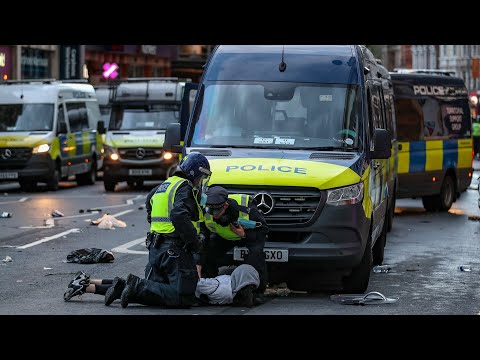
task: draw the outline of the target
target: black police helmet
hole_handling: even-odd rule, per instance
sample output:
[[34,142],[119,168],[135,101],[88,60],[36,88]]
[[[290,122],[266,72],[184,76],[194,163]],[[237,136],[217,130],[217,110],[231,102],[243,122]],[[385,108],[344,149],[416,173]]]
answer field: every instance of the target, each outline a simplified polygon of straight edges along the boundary
[[208,159],[202,154],[193,152],[188,155],[184,158],[182,160],[179,165],[179,169],[185,174],[188,179],[192,182],[199,177],[203,176],[207,177],[211,175],[210,167]]

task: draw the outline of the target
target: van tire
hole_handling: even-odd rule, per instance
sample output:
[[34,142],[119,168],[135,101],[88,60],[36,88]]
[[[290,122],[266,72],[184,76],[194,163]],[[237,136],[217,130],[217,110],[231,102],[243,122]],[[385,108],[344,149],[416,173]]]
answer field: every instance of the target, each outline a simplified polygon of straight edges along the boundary
[[80,185],[94,185],[96,180],[96,163],[93,159],[92,161],[92,165],[90,169],[90,170],[85,173],[78,174],[75,176],[77,184]]
[[114,192],[117,183],[114,179],[107,177],[104,175],[103,179],[104,185],[105,190],[108,192]]
[[384,258],[384,250],[386,243],[387,234],[388,222],[387,216],[386,215],[382,229],[382,230],[373,247],[372,252],[372,263],[374,266],[378,265],[382,265]]
[[60,177],[60,173],[58,169],[59,168],[56,168],[51,178],[47,179],[46,183],[48,191],[54,191],[58,190]]
[[373,259],[372,258],[372,246],[371,248],[372,240],[372,229],[370,228],[368,239],[361,261],[357,266],[353,268],[350,275],[346,276],[342,279],[343,290],[341,291],[344,293],[350,293],[354,294],[359,293],[363,293],[367,290],[369,282],[371,271]]
[[450,175],[446,175],[443,182],[441,187],[440,194],[436,195],[426,196],[422,197],[422,201],[424,208],[428,211],[448,211],[451,207],[455,199],[456,190],[453,179]]
[[389,209],[387,219],[387,232],[389,232],[392,230],[393,226],[393,220],[395,212],[396,201],[396,197],[394,195]]
[[37,182],[32,180],[21,180],[23,181],[19,181],[20,186],[22,191],[28,192],[32,192],[36,191],[37,187]]
[[455,196],[456,192],[455,186],[452,176],[446,175],[442,184],[441,191],[440,195],[438,196],[439,206],[439,211],[448,211],[452,205],[455,200]]

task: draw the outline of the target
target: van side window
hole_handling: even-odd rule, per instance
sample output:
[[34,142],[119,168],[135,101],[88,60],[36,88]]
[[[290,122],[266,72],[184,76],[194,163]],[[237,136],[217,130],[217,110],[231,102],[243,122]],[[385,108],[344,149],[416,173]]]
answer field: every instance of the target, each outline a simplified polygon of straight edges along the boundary
[[397,124],[397,133],[399,141],[420,141],[424,140],[423,131],[424,126],[423,123],[423,112],[422,105],[418,99],[398,98],[396,105],[396,113],[398,121]]
[[[57,133],[60,133],[61,125],[62,123],[65,124],[64,108],[62,103],[58,106],[57,117]],[[65,127],[66,129],[66,124]]]
[[89,127],[87,112],[86,108],[85,103],[66,103],[67,110],[67,114],[71,132],[79,132],[84,129],[88,129]]
[[372,106],[373,124],[374,128],[380,128],[385,129],[385,122],[383,114],[381,89],[377,85],[373,85],[370,87],[371,91],[371,100]]
[[384,98],[385,98],[386,112],[386,126],[389,131],[390,132],[392,141],[396,140],[397,136],[396,129],[396,121],[394,109],[394,103],[393,96],[391,95],[385,95]]

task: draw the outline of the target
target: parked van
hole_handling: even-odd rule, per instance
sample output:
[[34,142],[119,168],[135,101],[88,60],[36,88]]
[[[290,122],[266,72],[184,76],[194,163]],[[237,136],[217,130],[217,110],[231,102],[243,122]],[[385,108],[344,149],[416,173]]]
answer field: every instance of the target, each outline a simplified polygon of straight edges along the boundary
[[95,89],[96,96],[98,101],[101,115],[101,120],[103,120],[104,124],[107,129],[110,120],[111,108],[110,100],[112,96],[113,86],[96,86]]
[[59,179],[65,179],[74,174],[79,185],[89,185],[95,182],[97,169],[101,167],[103,159],[101,138],[97,132],[96,127],[101,115],[93,86],[82,82],[64,82],[53,79],[40,80],[3,81],[0,86],[0,181],[18,181],[23,189],[29,191],[34,190],[38,182],[45,182],[49,190],[57,190]]
[[391,73],[394,88],[397,116],[397,125],[399,146],[398,185],[398,198],[421,197],[424,208],[428,211],[448,211],[456,199],[471,183],[473,171],[473,148],[470,110],[467,90],[462,79],[446,74],[431,74],[424,70],[418,73],[412,70],[408,73]]
[[189,79],[169,78],[134,78],[123,80],[114,87],[110,97],[111,113],[105,141],[105,161],[103,181],[106,191],[114,191],[118,182],[125,181],[131,186],[141,186],[145,180],[164,180],[172,174],[178,164],[178,155],[163,150],[163,145],[166,126],[170,123],[180,123],[180,109],[184,88]]
[[[180,147],[181,127],[178,123],[167,126],[165,149],[184,153],[199,152],[209,157],[212,173],[209,186],[221,185],[231,193],[252,194],[270,229],[265,249],[271,281],[286,280],[290,288],[313,289],[324,286],[317,270],[340,274],[344,291],[358,293],[367,290],[372,264],[382,264],[387,233],[388,202],[391,191],[388,184],[391,152],[391,137],[386,125],[383,77],[373,56],[366,47],[356,45],[328,46],[221,46],[215,48],[204,71],[184,138],[184,146]],[[243,248],[236,248],[224,262],[231,263],[242,261]],[[181,112],[189,110],[184,106]]]

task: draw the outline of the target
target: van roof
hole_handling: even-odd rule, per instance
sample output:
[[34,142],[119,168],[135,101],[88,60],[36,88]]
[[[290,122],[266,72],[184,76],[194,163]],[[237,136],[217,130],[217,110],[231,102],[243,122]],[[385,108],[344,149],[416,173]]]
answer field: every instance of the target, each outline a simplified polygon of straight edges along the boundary
[[[361,81],[358,58],[361,54],[354,45],[231,45],[220,45],[213,54],[206,72],[205,79],[216,81],[240,80],[247,81],[276,81],[350,84],[357,84]],[[282,60],[282,50],[284,62],[287,66],[284,72],[279,71],[279,65]]]
[[448,85],[465,86],[464,80],[462,78],[451,76],[447,76],[440,74],[413,73],[404,73],[390,72],[390,75],[393,81],[399,81],[403,80],[413,84],[426,85]]
[[34,103],[55,103],[60,95],[65,98],[95,98],[95,90],[91,84],[81,83],[69,83],[57,81],[47,82],[38,81],[40,82],[16,83],[1,83],[0,90],[0,103],[23,103],[27,102]]

